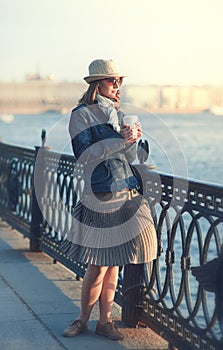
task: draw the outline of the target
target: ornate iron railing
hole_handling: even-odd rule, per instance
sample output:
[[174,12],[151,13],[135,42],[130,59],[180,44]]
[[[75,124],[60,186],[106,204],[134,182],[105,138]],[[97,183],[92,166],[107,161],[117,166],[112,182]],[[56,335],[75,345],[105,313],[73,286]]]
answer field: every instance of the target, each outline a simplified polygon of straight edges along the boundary
[[[116,296],[116,300],[122,307],[123,320],[130,325],[144,322],[169,341],[169,343],[181,349],[222,349],[221,335],[216,312],[215,294],[206,291],[199,284],[191,272],[191,266],[200,266],[220,255],[223,238],[223,187],[183,179],[151,170],[146,166],[142,164],[135,167],[141,177],[143,192],[151,207],[157,231],[159,246],[157,259],[154,264],[130,265],[120,268],[120,273]],[[34,150],[12,146],[0,143],[0,216],[30,239],[30,246],[32,250],[40,249],[62,263],[80,276],[84,275],[86,266],[73,261],[60,251],[59,246],[63,235],[70,230],[72,213],[82,190],[82,168],[75,168],[75,163],[72,156],[51,152],[45,147],[38,147]]]
[[[216,311],[215,295],[201,287],[191,272],[191,267],[203,265],[220,255],[223,242],[223,187],[205,184],[197,181],[191,181],[154,172],[148,172],[147,177],[144,172],[146,190],[144,194],[150,203],[155,219],[159,243],[158,257],[153,267],[152,274],[149,270],[146,274],[147,278],[141,301],[142,314],[139,318],[166,337],[174,344],[183,349],[208,349],[223,348],[223,344],[218,344],[221,337]],[[206,277],[211,279],[211,275]],[[223,282],[221,287],[223,290]]]
[[7,222],[24,234],[27,238],[30,234],[30,227],[32,214],[31,210],[32,192],[33,185],[32,184],[33,175],[35,159],[35,151],[32,149],[19,147],[0,143],[0,208],[1,214]]

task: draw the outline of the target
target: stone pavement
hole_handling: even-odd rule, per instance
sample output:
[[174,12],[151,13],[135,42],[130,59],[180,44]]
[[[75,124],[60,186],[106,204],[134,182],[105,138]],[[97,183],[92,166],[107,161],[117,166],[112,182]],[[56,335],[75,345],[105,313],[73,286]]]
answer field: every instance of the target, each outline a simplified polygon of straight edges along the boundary
[[89,324],[88,332],[75,338],[65,338],[61,336],[63,329],[79,314],[81,281],[76,281],[74,274],[59,263],[54,264],[52,258],[43,253],[34,253],[29,251],[29,240],[25,238],[18,232],[10,228],[4,221],[0,221],[0,350],[7,350],[83,350],[87,349],[96,350],[112,350],[137,349],[167,350],[169,344],[148,328],[126,328],[121,321],[121,311],[119,306],[115,304],[113,310],[113,318],[118,326],[125,335],[125,340],[116,342],[95,334],[95,328],[98,317],[98,305],[95,305]]

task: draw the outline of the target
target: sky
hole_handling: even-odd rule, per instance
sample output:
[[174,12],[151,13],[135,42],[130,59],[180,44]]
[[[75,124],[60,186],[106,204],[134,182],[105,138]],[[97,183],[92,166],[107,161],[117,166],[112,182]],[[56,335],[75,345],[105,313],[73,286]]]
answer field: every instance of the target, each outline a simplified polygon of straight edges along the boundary
[[72,0],[0,0],[0,81],[22,81],[28,73],[38,72],[44,77],[53,72],[57,80],[80,81],[88,74],[88,66],[91,61],[97,58],[114,59],[122,71],[128,75],[128,83],[145,84],[213,84],[223,85],[223,42],[222,38],[223,30],[223,0],[217,0]]

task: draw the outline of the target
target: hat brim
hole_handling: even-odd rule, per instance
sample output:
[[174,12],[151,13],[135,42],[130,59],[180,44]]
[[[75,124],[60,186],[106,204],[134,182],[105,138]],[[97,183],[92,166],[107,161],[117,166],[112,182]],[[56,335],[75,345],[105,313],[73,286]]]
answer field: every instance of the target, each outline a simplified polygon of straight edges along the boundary
[[116,77],[128,77],[124,74],[116,73],[118,74],[107,75],[109,74],[102,74],[98,75],[94,74],[84,77],[84,80],[88,83],[90,83],[98,80],[102,80],[107,78]]

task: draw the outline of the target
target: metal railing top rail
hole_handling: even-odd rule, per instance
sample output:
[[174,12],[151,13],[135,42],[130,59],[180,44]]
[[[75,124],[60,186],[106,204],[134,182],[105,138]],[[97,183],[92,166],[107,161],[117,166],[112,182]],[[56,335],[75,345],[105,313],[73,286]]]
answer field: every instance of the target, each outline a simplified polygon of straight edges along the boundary
[[206,183],[193,179],[186,179],[179,176],[163,173],[159,171],[148,169],[146,165],[136,165],[136,168],[140,167],[144,170],[139,171],[142,173],[144,189],[144,194],[147,198],[152,197],[157,201],[161,201],[182,207],[190,206],[192,208],[196,210],[208,212],[209,214],[218,215],[223,218],[223,186],[217,185],[219,184]]

